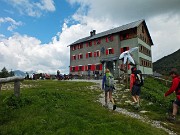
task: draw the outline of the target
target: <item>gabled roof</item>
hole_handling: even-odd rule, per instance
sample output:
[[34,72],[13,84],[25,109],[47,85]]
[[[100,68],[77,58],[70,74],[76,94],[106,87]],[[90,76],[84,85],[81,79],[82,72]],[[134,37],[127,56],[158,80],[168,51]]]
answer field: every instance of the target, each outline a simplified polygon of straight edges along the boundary
[[[145,23],[145,22],[144,18],[143,20],[139,20],[128,24],[117,27],[103,32],[96,34],[92,36],[90,36],[80,39],[69,45],[69,46],[80,43],[88,41],[101,37],[116,33],[130,29],[138,27],[140,24],[144,22]],[[148,29],[147,30],[150,37],[150,35]],[[146,27],[147,29],[147,26],[145,25]]]

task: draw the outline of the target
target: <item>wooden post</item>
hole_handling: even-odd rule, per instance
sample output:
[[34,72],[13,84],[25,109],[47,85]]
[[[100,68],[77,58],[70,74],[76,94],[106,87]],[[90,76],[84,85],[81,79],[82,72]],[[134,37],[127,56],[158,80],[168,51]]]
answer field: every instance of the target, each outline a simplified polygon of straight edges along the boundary
[[127,59],[126,66],[126,87],[128,90],[128,61]]
[[20,95],[20,81],[14,81],[14,95],[17,97],[21,96]]
[[2,84],[1,83],[5,83],[14,82],[14,93],[16,97],[19,97],[20,95],[20,81],[23,81],[25,79],[22,77],[17,77],[13,76],[15,77],[0,78],[0,90],[1,90]]

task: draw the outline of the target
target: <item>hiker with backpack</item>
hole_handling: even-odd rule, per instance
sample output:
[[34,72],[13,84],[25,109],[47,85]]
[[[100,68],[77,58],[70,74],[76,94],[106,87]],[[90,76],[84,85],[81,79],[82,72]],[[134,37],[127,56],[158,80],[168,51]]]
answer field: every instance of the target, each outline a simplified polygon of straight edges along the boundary
[[116,105],[114,100],[112,96],[112,95],[114,88],[114,78],[112,74],[111,74],[109,69],[106,69],[105,74],[102,81],[102,88],[105,92],[105,107],[108,107],[107,101],[108,97],[109,94],[109,98],[113,105],[113,110],[117,109],[116,108]]
[[140,96],[139,98],[141,91],[141,87],[143,84],[142,74],[141,71],[136,69],[136,67],[132,67],[131,69],[130,82],[130,89],[132,97],[133,100],[136,108],[140,107]]
[[164,95],[165,97],[173,93],[174,91],[176,95],[176,99],[173,103],[173,111],[171,115],[169,116],[168,120],[173,121],[174,121],[178,110],[178,108],[180,105],[180,78],[178,74],[176,69],[172,69],[174,70],[171,70],[170,74],[173,80],[172,79],[172,84],[170,88]]

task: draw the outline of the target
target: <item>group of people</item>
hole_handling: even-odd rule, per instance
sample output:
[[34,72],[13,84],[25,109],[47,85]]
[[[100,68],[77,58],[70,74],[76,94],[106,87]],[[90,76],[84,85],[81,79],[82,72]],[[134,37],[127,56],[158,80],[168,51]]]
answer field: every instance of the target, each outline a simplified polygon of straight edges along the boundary
[[[143,80],[142,76],[141,71],[136,69],[136,67],[132,67],[131,69],[130,82],[130,90],[132,97],[133,103],[137,109],[138,108],[140,107],[140,98],[139,98],[141,91],[141,87],[143,84]],[[178,108],[180,105],[180,78],[178,74],[176,69],[174,69],[170,72],[170,76],[171,76],[173,80],[172,79],[172,84],[170,88],[164,95],[164,97],[166,97],[172,93],[175,92],[176,96],[176,100],[173,103],[173,110],[172,114],[169,115],[168,119],[174,121],[177,114]],[[113,110],[115,110],[116,109],[116,105],[114,100],[112,96],[113,90],[115,89],[113,84],[110,83],[110,80],[112,80],[108,78],[113,78],[113,75],[111,74],[109,69],[106,69],[105,72],[105,74],[102,80],[102,89],[104,90],[105,94],[105,105],[107,108],[108,104],[108,97],[111,103],[112,101],[113,106]]]

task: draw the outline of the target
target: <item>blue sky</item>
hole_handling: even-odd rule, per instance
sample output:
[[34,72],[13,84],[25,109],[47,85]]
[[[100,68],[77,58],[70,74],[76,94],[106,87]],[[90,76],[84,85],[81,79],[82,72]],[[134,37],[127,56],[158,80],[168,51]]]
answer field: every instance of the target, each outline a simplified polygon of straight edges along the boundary
[[152,56],[153,62],[180,49],[180,0],[146,0],[148,1],[140,0],[135,1],[133,0],[57,0],[0,0],[0,10],[1,8],[0,17],[0,69],[5,67],[9,70],[18,70],[28,71],[33,70],[38,72],[55,73],[58,69],[63,73],[69,73],[69,48],[66,46],[79,39],[88,36],[90,31],[95,29],[97,33],[135,21],[142,19],[145,19],[154,44],[152,47]]
[[[51,41],[52,37],[56,35],[59,32],[61,32],[61,27],[63,26],[64,20],[64,19],[72,16],[76,10],[77,10],[78,6],[77,4],[71,5],[67,2],[62,0],[58,0],[54,1],[55,11],[49,11],[51,12],[46,11],[39,16],[30,16],[26,14],[28,13],[21,14],[23,13],[19,13],[19,9],[18,9],[9,3],[12,1],[1,0],[0,3],[0,10],[1,8],[0,16],[3,17],[7,17],[7,16],[14,19],[16,21],[21,21],[22,23],[22,25],[18,27],[19,28],[14,31],[23,34],[25,34],[30,35],[39,39],[43,43],[47,43]],[[1,31],[5,36],[12,36],[13,33],[9,31],[7,31],[6,26],[9,24],[2,24]],[[31,2],[37,2],[37,0],[31,0]]]

